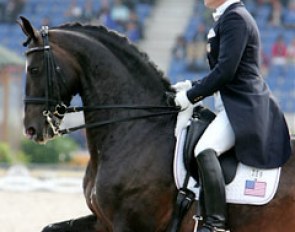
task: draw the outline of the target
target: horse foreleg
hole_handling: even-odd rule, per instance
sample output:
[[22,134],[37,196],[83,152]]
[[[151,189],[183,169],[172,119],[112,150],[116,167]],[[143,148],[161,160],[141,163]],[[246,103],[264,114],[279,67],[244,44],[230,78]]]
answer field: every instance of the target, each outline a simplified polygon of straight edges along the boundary
[[88,216],[87,216],[76,219],[64,221],[48,225],[41,231],[44,232],[82,232],[80,231],[87,232],[105,232],[107,231],[101,229],[101,226],[95,215],[90,215]]
[[96,169],[94,169],[91,160],[88,164],[84,178],[83,183],[84,194],[86,199],[86,202],[89,208],[96,216],[101,222],[101,227],[102,229],[98,231],[112,231],[112,227],[110,223],[106,218],[99,205],[97,201],[96,190],[95,182],[96,184]]

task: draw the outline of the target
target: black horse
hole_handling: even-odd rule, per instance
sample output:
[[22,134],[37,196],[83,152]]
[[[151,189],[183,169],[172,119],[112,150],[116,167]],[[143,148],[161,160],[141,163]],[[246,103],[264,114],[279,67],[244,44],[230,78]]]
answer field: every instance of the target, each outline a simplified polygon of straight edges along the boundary
[[[87,139],[90,158],[84,180],[84,192],[87,204],[93,215],[48,226],[43,231],[50,232],[58,231],[109,232],[141,232],[166,231],[171,219],[177,192],[173,178],[172,164],[175,141],[174,134],[176,115],[174,108],[167,101],[166,91],[172,91],[170,84],[150,61],[146,55],[141,52],[126,39],[118,34],[103,27],[85,26],[78,24],[68,24],[50,29],[44,28],[40,31],[36,30],[26,18],[22,17],[19,23],[27,38],[27,70],[24,124],[27,136],[40,144],[56,136],[70,131],[58,129],[60,123],[73,95],[79,94],[83,100]],[[230,228],[235,232],[248,232],[254,230],[262,232],[271,232],[292,231],[295,227],[295,160],[293,156],[283,169],[279,190],[273,201],[264,206],[229,205]],[[193,216],[196,206],[194,205],[184,218],[180,232],[192,232],[194,224]],[[148,106],[159,106],[156,108],[134,107],[143,105]]]

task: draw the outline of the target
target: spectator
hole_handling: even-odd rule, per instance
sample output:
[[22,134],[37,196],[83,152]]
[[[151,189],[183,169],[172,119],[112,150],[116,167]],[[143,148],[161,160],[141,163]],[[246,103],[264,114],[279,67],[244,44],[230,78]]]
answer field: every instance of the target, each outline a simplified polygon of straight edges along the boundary
[[118,30],[123,31],[125,30],[126,26],[130,16],[130,11],[128,7],[123,4],[121,0],[117,0],[114,2],[114,6],[111,9],[111,15],[112,19],[122,28],[118,28]]
[[185,37],[183,35],[179,35],[176,40],[176,42],[172,49],[172,55],[174,59],[181,60],[185,60],[187,55],[187,43]]
[[187,50],[187,54],[188,70],[191,71],[203,71],[207,69],[206,54],[206,28],[204,24],[201,22],[198,26],[196,31],[191,42],[189,44],[188,42]]
[[278,27],[282,25],[283,13],[283,9],[282,5],[279,0],[271,0],[271,4],[272,10],[270,16],[270,23],[273,27],[274,26]]
[[284,26],[288,27],[295,28],[295,0],[291,0],[288,5],[288,7],[286,11],[286,14],[284,16]]
[[263,77],[266,77],[268,74],[270,62],[269,56],[266,54],[265,53],[263,49],[261,49],[261,73]]
[[108,0],[103,0],[101,3],[101,7],[97,15],[98,15],[98,20],[97,24],[99,25],[103,25],[111,29],[116,29],[117,27],[117,26],[116,22],[112,19],[110,11],[110,7],[109,2]]
[[138,4],[138,0],[122,0],[122,3],[126,6],[131,10],[135,10],[136,5]]
[[256,0],[255,3],[255,7],[252,8],[250,13],[253,15],[256,20],[261,20],[263,21],[268,20],[270,21],[269,3],[270,2],[265,2],[265,0]]
[[8,2],[7,0],[5,11],[5,17],[4,21],[10,23],[15,23],[16,20],[20,13],[22,12],[26,2],[26,0],[9,0]]
[[288,59],[290,63],[295,64],[295,37],[294,37],[291,42],[287,48]]
[[126,30],[125,35],[126,33],[126,35],[131,41],[136,43],[137,42],[140,40],[140,35],[137,24],[135,22],[130,21],[127,23]]
[[44,26],[42,25],[47,26],[51,27],[52,25],[50,18],[48,16],[44,16],[41,21],[42,24],[40,25]]
[[286,64],[287,58],[287,46],[282,35],[279,35],[276,40],[272,47],[272,64],[274,65],[283,66]]
[[0,0],[0,22],[4,22],[5,20],[5,14],[6,4],[6,0]]
[[144,37],[144,27],[143,23],[139,20],[138,16],[135,10],[132,10],[130,11],[129,22],[132,22],[136,26],[138,33],[140,39],[143,39]]
[[95,14],[94,15],[93,4],[93,0],[88,0],[84,2],[86,3],[85,4],[82,10],[81,17],[81,21],[85,22],[89,22],[93,19]]
[[243,1],[244,3],[247,7],[247,8],[252,15],[256,14],[255,13],[256,4],[256,0],[245,0]]
[[155,5],[157,1],[158,0],[138,0],[138,2],[144,4]]
[[72,0],[69,8],[66,12],[65,15],[70,21],[79,21],[81,18],[82,14],[82,10],[80,6],[78,5],[76,0]]
[[295,1],[293,0],[280,0],[281,4],[285,7],[287,7],[290,2]]

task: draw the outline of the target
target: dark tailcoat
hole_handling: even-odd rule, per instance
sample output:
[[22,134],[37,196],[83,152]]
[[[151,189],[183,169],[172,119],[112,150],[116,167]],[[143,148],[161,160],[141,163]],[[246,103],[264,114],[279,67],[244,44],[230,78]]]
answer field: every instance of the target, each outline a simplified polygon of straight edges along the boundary
[[259,73],[260,39],[259,31],[255,22],[242,3],[235,3],[226,9],[224,13],[215,24],[213,28],[213,37],[209,38],[208,43],[208,58],[211,70],[207,76],[200,80],[193,83],[193,87],[186,93],[191,102],[196,102],[219,91],[226,111],[236,137],[235,149],[236,155],[239,161],[247,165],[262,168],[271,168],[281,166],[287,161],[291,154],[290,139],[289,133],[284,116],[272,96],[268,87]]

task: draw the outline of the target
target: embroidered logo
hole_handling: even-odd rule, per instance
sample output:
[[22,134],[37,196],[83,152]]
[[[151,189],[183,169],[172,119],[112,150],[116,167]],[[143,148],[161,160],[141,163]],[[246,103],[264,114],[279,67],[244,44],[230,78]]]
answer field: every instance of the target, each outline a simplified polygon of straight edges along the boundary
[[245,184],[244,195],[246,195],[258,197],[264,197],[266,193],[267,182],[260,182],[256,180],[246,180]]

